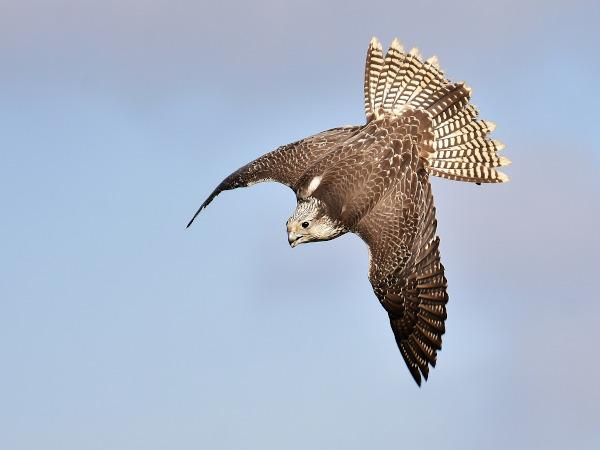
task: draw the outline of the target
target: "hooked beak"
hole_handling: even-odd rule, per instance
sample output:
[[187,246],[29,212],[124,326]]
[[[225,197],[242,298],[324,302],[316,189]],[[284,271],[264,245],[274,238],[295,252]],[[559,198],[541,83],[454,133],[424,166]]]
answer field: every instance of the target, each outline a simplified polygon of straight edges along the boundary
[[302,242],[302,240],[301,240],[304,236],[304,234],[298,232],[299,230],[296,223],[292,223],[291,224],[289,220],[286,225],[287,225],[288,241],[290,246],[293,248]]
[[291,247],[293,248],[300,243],[299,242],[299,241],[302,237],[303,236],[292,231],[289,231],[288,234],[288,241]]

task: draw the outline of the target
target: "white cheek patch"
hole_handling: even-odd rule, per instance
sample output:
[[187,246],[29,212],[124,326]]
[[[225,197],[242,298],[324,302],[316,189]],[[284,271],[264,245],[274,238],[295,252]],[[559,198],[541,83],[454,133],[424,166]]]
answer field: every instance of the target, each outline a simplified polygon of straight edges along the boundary
[[306,196],[310,196],[317,188],[319,186],[322,179],[322,176],[315,176],[311,181],[306,192]]

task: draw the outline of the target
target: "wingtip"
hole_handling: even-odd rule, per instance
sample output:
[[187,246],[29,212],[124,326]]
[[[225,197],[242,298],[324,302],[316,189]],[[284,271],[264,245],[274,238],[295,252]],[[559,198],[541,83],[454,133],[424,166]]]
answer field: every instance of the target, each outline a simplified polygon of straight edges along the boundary
[[185,228],[188,229],[189,229],[193,222],[194,222],[195,218],[194,216],[187,224]]
[[219,185],[201,205],[187,225],[185,229],[189,228],[201,211],[207,207],[214,199],[217,195],[225,189],[231,189],[230,187],[228,188],[222,188],[223,184],[227,181],[227,179]]
[[416,376],[413,373],[413,377],[415,381],[419,388],[423,387],[422,386],[422,380],[420,375]]
[[187,229],[190,227],[202,210],[206,205],[207,204],[203,203],[193,216],[186,226],[186,230]]
[[414,380],[419,387],[420,388],[422,384],[422,378],[421,373],[417,365],[407,365],[407,369],[408,368],[411,375]]

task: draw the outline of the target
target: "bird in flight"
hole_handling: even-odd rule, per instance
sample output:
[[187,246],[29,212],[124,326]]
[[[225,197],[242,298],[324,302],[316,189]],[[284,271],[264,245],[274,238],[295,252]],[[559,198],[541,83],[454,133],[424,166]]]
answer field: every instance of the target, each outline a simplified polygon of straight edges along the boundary
[[330,240],[349,232],[357,234],[367,244],[369,251],[369,279],[376,296],[388,315],[393,333],[401,354],[414,380],[420,387],[422,378],[428,379],[430,365],[434,368],[445,330],[447,295],[447,283],[439,253],[439,239],[436,235],[436,216],[429,176],[476,183],[500,183],[508,181],[508,177],[496,169],[511,162],[496,153],[505,146],[487,136],[496,128],[494,123],[478,119],[478,111],[470,102],[471,90],[464,82],[456,83],[446,79],[435,56],[424,61],[417,48],[405,52],[396,38],[385,55],[378,40],[373,37],[368,48],[364,80],[366,124],[334,128],[277,148],[242,167],[224,179],[202,204],[189,223],[188,228],[200,212],[221,192],[265,181],[275,181],[293,188],[297,198],[297,207],[286,223],[289,244],[293,247],[305,243]]

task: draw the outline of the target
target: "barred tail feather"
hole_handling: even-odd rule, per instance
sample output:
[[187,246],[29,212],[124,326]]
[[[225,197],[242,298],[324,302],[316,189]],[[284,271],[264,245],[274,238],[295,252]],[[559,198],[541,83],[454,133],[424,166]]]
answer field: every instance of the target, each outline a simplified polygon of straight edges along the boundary
[[480,183],[500,183],[509,181],[507,175],[494,169],[491,169],[484,165],[477,165],[471,168],[451,169],[446,169],[430,168],[429,173],[433,175],[452,180]]
[[371,41],[369,46],[365,69],[364,91],[365,97],[365,110],[368,122],[373,118],[372,112],[375,108],[375,99],[378,82],[384,62],[382,48],[378,40],[374,37]]
[[435,56],[423,62],[419,49],[414,48],[406,53],[398,40],[394,39],[386,55],[383,55],[382,47],[377,39],[373,38],[369,46],[365,71],[365,110],[368,122],[385,114],[398,115],[408,109],[426,112],[430,116],[434,138],[431,152],[428,152],[429,174],[455,180],[479,183],[496,183],[508,181],[508,177],[494,168],[511,164],[508,159],[497,154],[505,146],[488,136],[495,128],[495,123],[478,119],[478,110],[470,103],[471,89],[464,83],[453,83],[446,79]]

